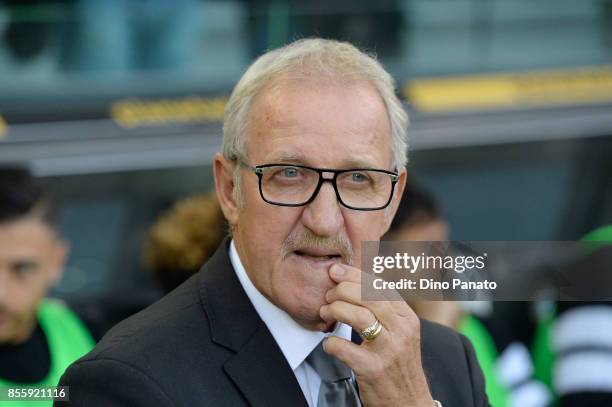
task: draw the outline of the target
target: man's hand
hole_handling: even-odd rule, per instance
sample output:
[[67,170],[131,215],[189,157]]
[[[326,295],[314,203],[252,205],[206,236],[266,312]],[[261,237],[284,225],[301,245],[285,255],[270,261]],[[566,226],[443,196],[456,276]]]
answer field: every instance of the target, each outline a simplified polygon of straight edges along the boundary
[[361,280],[369,277],[360,270],[346,265],[335,264],[330,269],[330,277],[339,284],[327,292],[326,297],[328,304],[320,308],[320,317],[326,321],[340,321],[349,325],[359,332],[371,325],[378,319],[384,328],[378,337],[371,341],[364,340],[361,346],[334,336],[329,337],[324,343],[324,348],[327,353],[341,360],[353,370],[359,386],[360,395],[364,406],[400,406],[431,407],[435,405],[430,393],[421,362],[420,329],[419,319],[409,306],[399,296],[393,299],[385,298],[378,301],[362,301],[361,296]]

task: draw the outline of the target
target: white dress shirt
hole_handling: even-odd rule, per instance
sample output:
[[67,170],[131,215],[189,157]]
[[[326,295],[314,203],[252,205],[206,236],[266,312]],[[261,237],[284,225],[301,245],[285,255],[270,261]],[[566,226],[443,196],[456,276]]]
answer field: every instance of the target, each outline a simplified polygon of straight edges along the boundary
[[333,332],[327,333],[308,330],[297,323],[291,316],[268,300],[253,284],[242,264],[232,239],[230,246],[230,261],[243,288],[258,314],[268,328],[294,373],[309,406],[316,407],[321,380],[319,376],[305,360],[308,356],[323,339],[331,334],[350,341],[352,328],[344,323],[338,323]]

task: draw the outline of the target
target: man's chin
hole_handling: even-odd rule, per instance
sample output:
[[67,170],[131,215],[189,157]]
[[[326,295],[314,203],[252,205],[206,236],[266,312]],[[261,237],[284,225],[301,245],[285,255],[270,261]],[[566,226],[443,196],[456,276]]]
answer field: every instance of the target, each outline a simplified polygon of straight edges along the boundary
[[11,333],[13,329],[12,325],[14,325],[12,322],[9,318],[5,316],[0,314],[0,343],[3,343],[9,338]]
[[15,343],[16,342],[15,337],[16,336],[12,330],[5,329],[5,330],[0,331],[0,345],[11,345]]
[[[281,306],[280,308],[284,308],[286,310],[293,320],[306,329],[316,331],[323,331],[329,324],[321,319],[319,312],[321,307],[326,303],[323,298],[320,300],[316,300],[312,297],[304,299],[303,297],[298,306],[297,302],[287,303],[285,307]],[[293,297],[294,301],[300,297]]]
[[321,324],[318,330],[318,331],[325,332],[325,333],[330,332],[334,330],[337,322],[336,321],[330,322],[325,321],[321,321]]
[[336,324],[335,321],[330,322],[322,320],[320,317],[316,316],[315,318],[309,319],[296,320],[300,325],[306,329],[313,331],[326,332],[334,331],[333,330]]

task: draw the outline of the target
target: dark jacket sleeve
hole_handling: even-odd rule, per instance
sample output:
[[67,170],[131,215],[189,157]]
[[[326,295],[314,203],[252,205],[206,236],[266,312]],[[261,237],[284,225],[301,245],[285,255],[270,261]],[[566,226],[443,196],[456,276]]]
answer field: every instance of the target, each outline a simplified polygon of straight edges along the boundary
[[55,402],[53,407],[108,407],[114,406],[147,407],[151,406],[170,407],[176,406],[152,379],[139,370],[123,362],[110,359],[95,359],[75,362],[64,374],[60,380],[59,386],[69,386],[69,402]]
[[465,336],[460,334],[460,338],[463,345],[470,377],[470,381],[473,389],[472,393],[474,397],[473,405],[476,407],[491,407],[485,390],[485,379],[476,357],[474,349],[470,341]]

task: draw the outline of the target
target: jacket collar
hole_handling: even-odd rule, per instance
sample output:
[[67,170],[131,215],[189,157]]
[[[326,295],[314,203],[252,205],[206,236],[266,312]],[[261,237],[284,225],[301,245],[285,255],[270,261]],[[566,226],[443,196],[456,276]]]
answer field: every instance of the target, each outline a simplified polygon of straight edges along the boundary
[[269,331],[250,302],[239,281],[230,263],[228,249],[230,240],[226,239],[214,255],[205,265],[198,275],[198,287],[201,304],[208,318],[211,337],[213,342],[236,353],[224,364],[224,370],[239,389],[252,406],[260,407],[275,405],[308,406],[293,372]]

